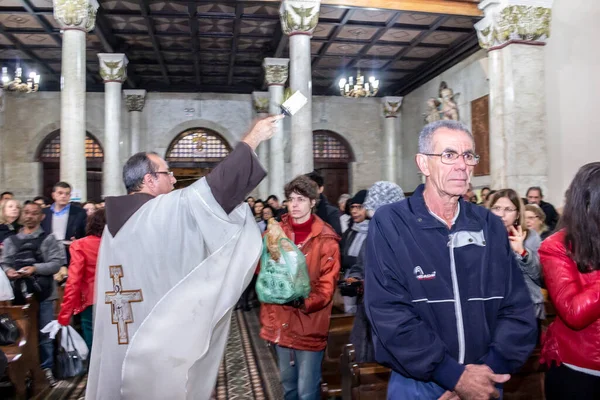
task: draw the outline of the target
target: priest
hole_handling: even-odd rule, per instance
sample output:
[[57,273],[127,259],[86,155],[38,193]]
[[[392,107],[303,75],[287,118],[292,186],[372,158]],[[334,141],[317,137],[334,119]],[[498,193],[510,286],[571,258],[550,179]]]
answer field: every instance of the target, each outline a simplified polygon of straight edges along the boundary
[[184,189],[172,191],[176,181],[166,162],[155,153],[137,153],[129,159],[123,169],[123,179],[129,196],[106,198],[107,225],[103,233],[97,267],[94,336],[86,395],[87,400],[152,399],[210,399],[228,336],[232,308],[252,278],[262,245],[259,229],[249,208],[243,201],[266,175],[254,152],[260,142],[271,137],[281,116],[272,116],[258,121],[231,153],[210,174]]

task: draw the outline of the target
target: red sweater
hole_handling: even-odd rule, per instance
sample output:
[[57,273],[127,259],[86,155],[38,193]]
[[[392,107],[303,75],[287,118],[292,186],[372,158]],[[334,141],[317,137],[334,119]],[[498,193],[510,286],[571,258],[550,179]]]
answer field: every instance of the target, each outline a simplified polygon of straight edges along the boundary
[[302,244],[307,239],[311,232],[313,221],[314,223],[314,215],[311,215],[308,221],[304,223],[300,224],[295,224],[292,218],[289,219],[294,235],[293,241],[297,245]]

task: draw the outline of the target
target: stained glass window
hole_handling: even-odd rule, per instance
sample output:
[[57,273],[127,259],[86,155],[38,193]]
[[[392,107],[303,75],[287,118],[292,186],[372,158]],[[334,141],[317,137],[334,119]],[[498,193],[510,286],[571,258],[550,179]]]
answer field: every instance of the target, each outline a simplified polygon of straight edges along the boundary
[[347,146],[339,136],[332,132],[324,130],[313,131],[313,155],[315,160],[326,162],[348,162],[353,161]]
[[[61,146],[60,133],[56,133],[54,136],[47,140],[40,153],[39,157],[40,161],[52,162],[56,161],[57,163],[60,158]],[[86,135],[85,148],[86,159],[102,160],[103,156],[103,151],[98,142],[92,137],[90,135]]]
[[167,162],[218,162],[227,156],[231,151],[230,146],[216,132],[202,128],[196,128],[185,131],[181,134],[172,143],[167,153]]

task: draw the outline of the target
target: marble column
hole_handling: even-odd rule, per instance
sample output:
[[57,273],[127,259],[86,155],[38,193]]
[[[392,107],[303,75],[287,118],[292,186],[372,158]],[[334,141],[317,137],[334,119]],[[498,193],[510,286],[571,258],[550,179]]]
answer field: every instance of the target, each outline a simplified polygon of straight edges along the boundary
[[62,34],[61,89],[61,125],[60,136],[61,142],[60,165],[60,180],[70,183],[73,189],[73,193],[78,193],[81,199],[87,199],[87,178],[85,148],[86,132],[86,34],[94,28],[96,13],[99,6],[97,0],[53,0],[54,12],[54,18],[60,27]]
[[[269,142],[270,146],[269,161],[269,193],[276,195],[281,201],[284,197],[285,173],[285,143],[283,121],[279,121],[277,125],[276,133]],[[283,103],[284,93],[284,87],[288,77],[288,71],[289,59],[279,58],[265,58],[263,64],[265,71],[265,79],[267,83],[270,96],[269,107],[269,114],[276,115],[281,113],[280,105]]]
[[140,152],[141,122],[141,117],[145,102],[146,90],[139,90],[124,90],[123,92],[125,96],[126,105],[130,116],[130,155]]
[[398,148],[398,143],[397,138],[400,132],[400,126],[398,118],[400,112],[400,108],[402,104],[402,97],[383,97],[383,104],[384,128],[384,153],[385,157],[384,162],[384,180],[394,182],[396,183],[398,179],[397,170],[398,158],[402,159],[401,149]]
[[307,104],[292,117],[291,128],[291,165],[292,177],[313,171],[312,94],[312,80],[310,39],[318,22],[320,7],[320,0],[282,0],[280,13],[283,32],[289,36],[289,44],[290,64],[289,73],[291,93],[299,91],[309,100]]
[[[480,45],[488,50],[490,93],[490,152],[491,186],[496,189],[507,188],[514,188],[521,196],[525,196],[527,188],[531,186],[539,186],[546,190],[548,171],[548,151],[546,143],[545,70],[544,47],[550,35],[550,27],[552,0],[483,0],[479,6],[485,13],[485,18],[476,24]],[[530,153],[533,145],[535,152]]]
[[[260,144],[257,149],[257,154],[262,165],[268,172],[267,177],[260,182],[258,188],[258,197],[264,200],[270,195],[269,190],[269,181],[270,177],[269,164],[269,141],[265,141]],[[252,93],[253,106],[257,119],[261,119],[266,118],[269,114],[269,92],[260,92],[256,91]]]
[[121,94],[122,84],[126,79],[126,71],[128,60],[124,54],[102,53],[98,54],[100,65],[100,74],[105,84],[105,130],[104,153],[103,176],[103,197],[110,196],[124,195],[124,191],[119,150],[121,137],[120,133],[121,117]]

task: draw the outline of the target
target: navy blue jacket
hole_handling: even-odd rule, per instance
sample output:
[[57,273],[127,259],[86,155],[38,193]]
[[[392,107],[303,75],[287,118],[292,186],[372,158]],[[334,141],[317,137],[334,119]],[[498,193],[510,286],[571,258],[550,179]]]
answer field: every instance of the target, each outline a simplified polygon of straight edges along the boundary
[[423,196],[424,185],[420,185],[408,200],[382,207],[371,221],[367,241],[365,275],[365,308],[372,327],[376,361],[392,368],[395,372],[418,381],[433,382],[448,390],[454,389],[467,364],[486,364],[496,373],[513,373],[524,364],[537,342],[537,326],[531,300],[521,272],[508,242],[507,232],[501,220],[482,207],[459,200],[460,212],[451,229],[428,211]]

